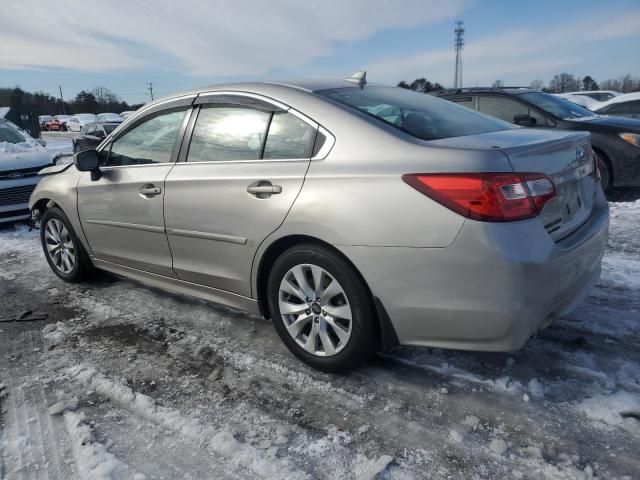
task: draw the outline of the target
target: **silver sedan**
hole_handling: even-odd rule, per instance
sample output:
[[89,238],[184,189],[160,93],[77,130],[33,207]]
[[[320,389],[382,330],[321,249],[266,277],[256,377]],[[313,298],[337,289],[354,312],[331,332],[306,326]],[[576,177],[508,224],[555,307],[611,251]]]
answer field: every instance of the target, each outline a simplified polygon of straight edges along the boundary
[[539,329],[575,307],[599,278],[601,260],[607,240],[608,212],[587,133],[519,128],[443,100],[398,88],[367,84],[363,74],[341,81],[232,84],[199,89],[148,104],[129,117],[95,149],[76,154],[75,165],[52,167],[31,198],[30,207],[40,222],[43,250],[52,270],[65,281],[80,281],[99,268],[167,289],[200,297],[271,318],[282,340],[295,356],[317,368],[332,372],[353,367],[372,353],[402,344],[491,351],[517,350]]

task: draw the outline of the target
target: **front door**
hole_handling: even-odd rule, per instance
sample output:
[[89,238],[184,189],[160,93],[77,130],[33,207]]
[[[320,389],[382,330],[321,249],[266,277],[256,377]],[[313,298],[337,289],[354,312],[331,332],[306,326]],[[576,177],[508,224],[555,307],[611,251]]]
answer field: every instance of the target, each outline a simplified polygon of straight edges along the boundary
[[177,163],[166,179],[165,218],[168,238],[173,256],[173,267],[180,279],[247,296],[251,295],[250,281],[251,267],[255,252],[262,241],[281,225],[300,190],[309,164],[317,127],[287,111],[254,101],[243,103],[240,98],[227,99],[219,98],[216,103],[201,104],[185,159]]
[[78,207],[83,229],[95,258],[149,272],[175,277],[172,267],[171,255],[165,231],[163,208],[165,192],[165,179],[174,164],[178,141],[183,130],[187,108],[183,106],[153,113],[142,119],[111,142],[101,154],[106,158],[101,168],[101,178],[93,181],[89,172],[83,174],[78,185]]

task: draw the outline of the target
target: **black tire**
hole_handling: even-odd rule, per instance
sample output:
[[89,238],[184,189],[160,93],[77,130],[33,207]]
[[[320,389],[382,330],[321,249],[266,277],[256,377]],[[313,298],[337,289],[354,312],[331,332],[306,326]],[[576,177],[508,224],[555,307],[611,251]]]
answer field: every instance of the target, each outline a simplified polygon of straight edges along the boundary
[[[354,368],[375,353],[377,346],[377,324],[370,295],[362,279],[352,266],[329,248],[313,244],[302,244],[291,248],[282,253],[272,266],[268,279],[267,291],[269,308],[274,325],[280,337],[290,351],[301,360],[314,368],[327,372],[338,372]],[[292,267],[306,264],[312,264],[320,267],[330,274],[341,285],[351,309],[351,335],[343,349],[332,356],[319,356],[309,352],[300,346],[287,330],[279,308],[280,285],[284,277]]]
[[[41,243],[46,260],[52,270],[58,277],[67,282],[74,283],[83,281],[89,279],[94,272],[94,268],[88,255],[81,242],[78,238],[69,220],[63,211],[55,207],[46,210],[41,217],[40,228],[40,233]],[[45,233],[45,229],[47,224],[51,219],[55,219],[62,223],[69,233],[70,238],[73,245],[76,260],[71,270],[67,273],[60,270],[53,261],[46,246]]]
[[594,152],[596,156],[597,167],[599,171],[601,180],[601,184],[604,192],[607,193],[611,190],[612,186],[612,180],[611,173],[608,161],[598,152]]

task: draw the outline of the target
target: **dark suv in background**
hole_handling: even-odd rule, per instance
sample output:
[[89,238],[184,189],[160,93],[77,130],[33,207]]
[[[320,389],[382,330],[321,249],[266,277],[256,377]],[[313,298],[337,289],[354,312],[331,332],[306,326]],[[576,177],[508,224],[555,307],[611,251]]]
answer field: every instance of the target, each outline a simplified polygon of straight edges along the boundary
[[434,95],[523,127],[546,128],[587,131],[591,133],[592,146],[597,157],[602,180],[602,185],[605,191],[614,186],[640,186],[640,119],[602,116],[588,110],[565,99],[536,90],[518,87],[506,87],[504,88],[472,88],[452,89],[435,92]]

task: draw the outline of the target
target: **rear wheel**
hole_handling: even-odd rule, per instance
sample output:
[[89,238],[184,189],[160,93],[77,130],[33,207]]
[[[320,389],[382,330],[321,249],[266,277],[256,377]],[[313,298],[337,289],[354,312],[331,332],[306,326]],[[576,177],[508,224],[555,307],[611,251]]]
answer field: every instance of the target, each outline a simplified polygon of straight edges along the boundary
[[68,282],[77,282],[87,279],[93,271],[93,267],[87,253],[75,233],[70,222],[62,210],[53,207],[46,210],[41,219],[40,233],[42,246],[46,259],[54,273],[60,278]]
[[312,244],[295,246],[284,252],[275,262],[268,278],[268,301],[274,324],[279,335],[291,352],[307,364],[324,371],[339,371],[353,368],[375,351],[375,322],[369,293],[356,271],[337,254],[328,248]]

